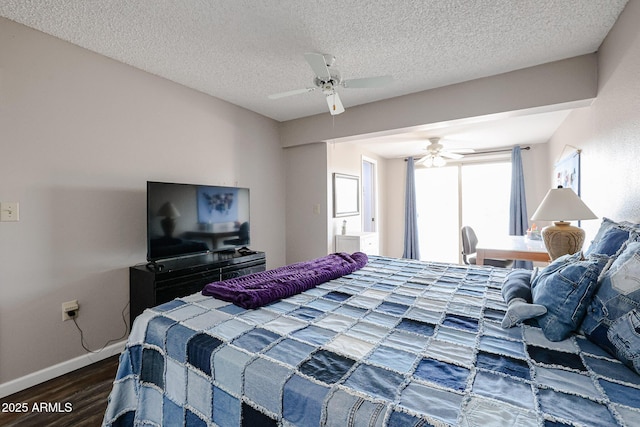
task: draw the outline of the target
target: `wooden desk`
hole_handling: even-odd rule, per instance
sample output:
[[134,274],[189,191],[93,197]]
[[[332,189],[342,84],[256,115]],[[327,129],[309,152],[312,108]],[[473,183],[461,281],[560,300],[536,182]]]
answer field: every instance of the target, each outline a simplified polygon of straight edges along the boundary
[[528,239],[523,236],[503,236],[486,242],[479,242],[476,251],[476,265],[483,265],[486,258],[491,259],[502,259],[525,260],[543,262],[550,262],[550,257],[545,248],[543,240],[532,240]]

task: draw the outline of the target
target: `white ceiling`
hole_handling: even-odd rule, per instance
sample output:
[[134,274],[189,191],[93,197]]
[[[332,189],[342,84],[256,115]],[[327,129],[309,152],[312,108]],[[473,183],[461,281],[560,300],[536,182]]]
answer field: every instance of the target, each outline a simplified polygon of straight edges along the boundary
[[395,81],[384,89],[338,89],[345,108],[580,55],[596,51],[628,0],[401,0],[393,1],[349,0],[44,0],[0,0],[0,15],[101,54],[280,121],[327,113],[327,104],[320,93],[312,92],[276,100],[267,99],[267,95],[312,86],[313,73],[302,55],[306,52],[330,53],[336,57],[335,66],[345,79],[391,74]]

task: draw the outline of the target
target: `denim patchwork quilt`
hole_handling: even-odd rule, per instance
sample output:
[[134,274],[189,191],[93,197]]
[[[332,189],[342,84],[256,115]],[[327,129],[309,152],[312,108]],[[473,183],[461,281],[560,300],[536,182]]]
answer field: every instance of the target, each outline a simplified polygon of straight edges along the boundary
[[136,319],[121,360],[104,419],[104,426],[138,425],[189,426],[504,426],[636,426],[640,425],[640,376],[582,336],[574,335],[561,342],[549,342],[537,326],[523,325],[503,330],[500,325],[506,309],[499,289],[508,270],[485,267],[451,265],[372,256],[364,268],[291,297],[251,311],[198,293],[147,310]]

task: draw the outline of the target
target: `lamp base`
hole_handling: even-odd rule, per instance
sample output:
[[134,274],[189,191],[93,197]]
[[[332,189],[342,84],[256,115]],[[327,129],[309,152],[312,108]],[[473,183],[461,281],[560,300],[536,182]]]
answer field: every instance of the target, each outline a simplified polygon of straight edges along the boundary
[[585,238],[585,232],[580,227],[572,226],[569,222],[561,221],[557,221],[552,225],[542,228],[542,236],[546,248],[552,260],[567,254],[574,254],[582,249]]

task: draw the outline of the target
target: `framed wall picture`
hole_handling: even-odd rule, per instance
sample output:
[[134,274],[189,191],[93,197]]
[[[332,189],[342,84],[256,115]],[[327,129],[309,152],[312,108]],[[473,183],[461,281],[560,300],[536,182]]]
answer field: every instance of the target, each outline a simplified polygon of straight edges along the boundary
[[354,216],[359,214],[360,207],[359,192],[359,177],[357,176],[338,173],[333,173],[333,199],[334,217]]
[[557,162],[554,166],[555,187],[560,186],[564,188],[572,188],[577,195],[580,196],[580,150],[575,150],[568,155]]

